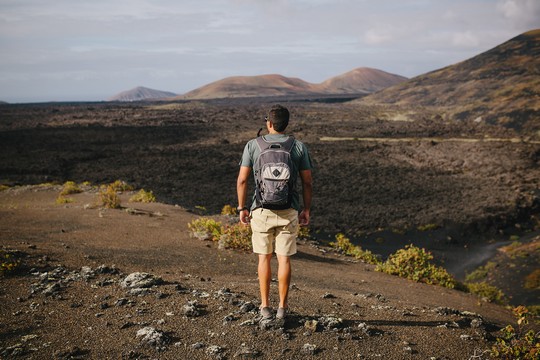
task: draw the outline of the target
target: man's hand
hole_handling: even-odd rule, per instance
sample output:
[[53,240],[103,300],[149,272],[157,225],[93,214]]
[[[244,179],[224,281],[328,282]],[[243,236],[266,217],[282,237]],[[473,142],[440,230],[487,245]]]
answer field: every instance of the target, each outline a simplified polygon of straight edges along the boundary
[[299,225],[301,226],[305,226],[309,225],[310,219],[310,211],[305,209],[299,214]]
[[240,222],[244,225],[248,225],[250,221],[249,212],[246,208],[245,210],[241,210],[239,213]]

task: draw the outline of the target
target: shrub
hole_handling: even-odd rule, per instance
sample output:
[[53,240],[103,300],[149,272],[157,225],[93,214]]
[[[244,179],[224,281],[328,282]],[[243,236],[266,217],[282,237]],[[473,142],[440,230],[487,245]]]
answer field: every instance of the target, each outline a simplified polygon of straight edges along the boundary
[[475,282],[484,280],[490,272],[498,266],[497,263],[493,262],[489,261],[491,262],[486,263],[486,265],[482,266],[479,267],[472,272],[467,274],[465,280],[465,282]]
[[60,194],[62,196],[79,193],[83,192],[82,191],[75,182],[71,181],[68,181],[64,183],[63,188]]
[[20,261],[14,258],[13,255],[8,252],[4,250],[0,250],[0,274],[1,276],[5,275],[5,274],[13,271],[20,265]]
[[121,202],[119,197],[113,185],[106,186],[105,185],[101,186],[99,193],[99,199],[100,203],[97,205],[104,206],[105,208],[116,209],[121,207]]
[[513,309],[513,313],[517,319],[517,331],[511,324],[500,330],[501,336],[496,339],[496,343],[491,350],[491,357],[499,359],[512,359],[535,360],[540,358],[540,335],[532,330],[525,332],[524,326],[528,324],[528,318],[530,314],[527,308],[523,306],[519,306]]
[[9,186],[1,184],[0,185],[0,191],[3,191],[9,189]]
[[421,225],[417,227],[417,230],[424,232],[425,231],[435,230],[439,228],[440,227],[436,224],[427,224],[425,225]]
[[525,281],[524,286],[525,289],[531,289],[533,290],[540,289],[540,269],[535,269],[534,271],[525,277]]
[[207,211],[206,207],[200,205],[196,205],[194,209],[194,212],[200,215],[203,215],[207,213]]
[[235,208],[230,205],[226,205],[222,208],[221,215],[237,215],[237,213],[236,208]]
[[499,304],[503,304],[505,297],[504,293],[500,289],[495,286],[491,285],[486,282],[473,282],[471,283],[466,283],[464,284],[466,291],[476,295],[490,302],[494,302]]
[[192,222],[187,224],[190,231],[190,235],[201,240],[205,240],[218,241],[222,233],[222,223],[209,218],[202,217],[192,221]]
[[138,193],[132,196],[129,201],[132,202],[138,202],[149,203],[157,201],[152,191],[146,191],[142,188]]
[[330,246],[343,252],[345,255],[352,256],[357,259],[370,264],[380,264],[379,258],[374,254],[368,250],[363,250],[362,248],[351,243],[349,239],[342,233],[338,233],[335,237],[336,241],[329,244]]
[[121,192],[130,191],[134,190],[133,186],[129,185],[124,181],[118,180],[117,180],[111,184],[110,185],[115,192]]
[[480,281],[486,278],[488,274],[487,270],[484,269],[486,268],[480,267],[471,272],[466,274],[465,281],[468,282]]
[[73,203],[74,201],[74,199],[72,198],[68,198],[61,195],[59,195],[56,199],[56,204],[60,205],[69,203]]
[[[527,308],[529,310],[529,314],[532,316],[537,318],[540,317],[540,305],[528,305]],[[536,322],[538,323],[538,319]]]
[[303,239],[306,240],[311,238],[310,231],[309,227],[305,226],[300,226],[299,228],[298,235],[297,235],[299,239]]
[[379,271],[413,280],[419,282],[453,288],[456,286],[456,280],[443,268],[435,265],[430,261],[434,258],[431,253],[412,245],[407,245],[404,249],[400,249],[395,253],[390,255],[387,260],[376,267],[376,271]]
[[242,224],[238,223],[233,225],[228,225],[222,228],[222,234],[219,240],[219,249],[234,249],[248,251],[252,251],[252,245],[251,236],[252,234],[251,227]]

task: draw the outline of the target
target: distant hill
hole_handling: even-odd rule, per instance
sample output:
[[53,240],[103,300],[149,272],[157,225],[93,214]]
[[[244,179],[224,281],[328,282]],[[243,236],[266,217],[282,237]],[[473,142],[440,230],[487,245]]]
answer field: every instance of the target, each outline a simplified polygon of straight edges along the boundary
[[239,97],[276,96],[281,96],[301,94],[315,94],[313,85],[300,79],[287,77],[275,74],[255,76],[241,76],[229,77],[206,85],[191,91],[182,96],[182,98],[191,99],[207,99],[216,98]]
[[535,132],[540,130],[540,62],[540,28],[520,35],[492,49],[465,61],[422,75],[359,100],[360,103],[390,103],[402,105],[445,106],[445,113],[452,118],[460,120],[474,120],[503,125],[518,130],[527,130]]
[[367,68],[359,68],[327,80],[320,84],[313,84],[297,78],[291,78],[276,74],[253,76],[241,76],[229,77],[206,85],[189,92],[176,98],[183,99],[209,99],[216,98],[261,97],[311,95],[362,94],[367,94],[404,81],[406,78],[379,70]]
[[154,100],[174,97],[178,95],[174,93],[156,90],[144,87],[136,87],[136,88],[122,92],[107,99],[109,101],[119,101],[130,102],[135,101]]
[[371,93],[403,82],[408,79],[405,77],[389,73],[379,70],[365,67],[361,67],[329,79],[316,86],[325,93],[337,94],[364,93]]

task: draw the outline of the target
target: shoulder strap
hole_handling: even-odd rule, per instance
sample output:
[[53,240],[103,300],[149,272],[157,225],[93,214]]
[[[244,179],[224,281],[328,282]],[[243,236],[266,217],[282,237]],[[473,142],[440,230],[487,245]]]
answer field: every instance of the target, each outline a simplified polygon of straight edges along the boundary
[[261,153],[271,145],[272,144],[268,142],[262,137],[264,136],[260,136],[256,138],[256,142],[259,148],[259,150]]
[[295,138],[291,135],[291,137],[290,135],[286,141],[282,143],[283,147],[290,153],[292,150],[294,146],[295,142]]

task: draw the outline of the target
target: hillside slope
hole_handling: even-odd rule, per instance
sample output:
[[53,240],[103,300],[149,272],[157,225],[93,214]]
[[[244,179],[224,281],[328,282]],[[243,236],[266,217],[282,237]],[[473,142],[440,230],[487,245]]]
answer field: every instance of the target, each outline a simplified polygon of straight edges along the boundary
[[520,35],[490,50],[462,62],[413,78],[408,81],[386,89],[360,100],[361,103],[389,103],[402,105],[443,106],[452,119],[483,121],[533,133],[540,130],[540,123],[538,119],[540,115],[540,28]]
[[144,87],[137,87],[130,90],[125,91],[115,95],[106,100],[111,101],[115,101],[128,102],[150,100],[154,100],[168,98],[176,96],[177,94],[170,92],[162,91],[148,88]]

